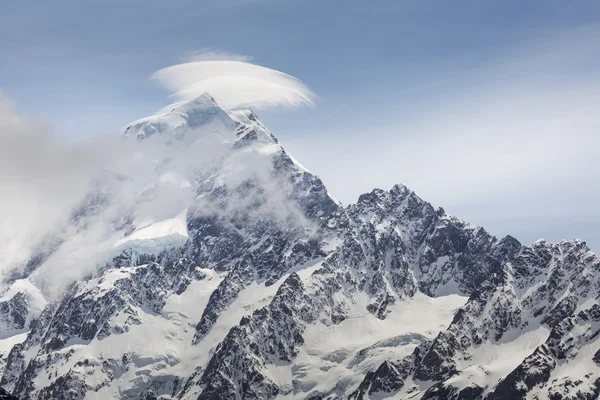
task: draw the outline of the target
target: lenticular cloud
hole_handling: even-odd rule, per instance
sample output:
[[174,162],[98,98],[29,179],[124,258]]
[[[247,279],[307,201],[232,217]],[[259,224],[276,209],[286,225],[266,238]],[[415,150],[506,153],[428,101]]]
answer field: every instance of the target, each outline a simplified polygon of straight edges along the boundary
[[189,101],[206,92],[213,96],[221,108],[230,109],[247,106],[259,108],[313,106],[314,93],[299,80],[285,73],[248,62],[248,58],[233,57],[225,58],[221,56],[212,58],[210,54],[204,57],[196,57],[195,61],[176,65],[159,70],[152,77],[166,87],[179,102]]

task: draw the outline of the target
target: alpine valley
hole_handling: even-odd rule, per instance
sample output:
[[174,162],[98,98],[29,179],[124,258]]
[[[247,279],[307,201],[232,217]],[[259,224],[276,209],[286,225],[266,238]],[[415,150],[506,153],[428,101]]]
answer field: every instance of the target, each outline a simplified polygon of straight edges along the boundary
[[135,150],[125,165],[105,169],[66,221],[44,235],[32,257],[7,277],[0,295],[0,381],[0,398],[53,400],[60,399],[187,399],[410,399],[503,400],[524,399],[579,400],[600,398],[600,260],[580,239],[552,244],[542,240],[526,247],[510,236],[498,239],[483,229],[435,208],[402,185],[361,195],[355,204],[343,206],[328,192],[323,182],[293,158],[250,109],[222,110],[207,93],[190,102],[177,104],[167,113],[138,120],[128,127],[120,140]]

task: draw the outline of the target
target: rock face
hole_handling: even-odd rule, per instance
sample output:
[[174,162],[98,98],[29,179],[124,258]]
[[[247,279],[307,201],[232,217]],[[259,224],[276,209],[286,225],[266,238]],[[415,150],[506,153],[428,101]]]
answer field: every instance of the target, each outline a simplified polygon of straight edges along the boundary
[[[160,184],[140,196],[139,203],[110,218],[111,226],[121,237],[113,247],[119,251],[83,279],[78,279],[39,312],[31,312],[27,295],[17,293],[0,302],[0,326],[7,342],[1,385],[20,399],[370,399],[391,397],[402,399],[596,399],[600,391],[600,260],[579,240],[551,244],[541,241],[526,247],[510,236],[498,240],[481,228],[437,210],[403,185],[362,195],[356,204],[344,207],[329,195],[321,180],[293,159],[250,110],[222,111],[210,96],[205,95],[166,114],[137,121],[128,128],[124,140],[138,142],[140,149],[168,148],[169,156],[156,163],[160,178],[176,181],[191,200],[179,217],[144,225],[135,218],[139,209],[160,199]],[[86,226],[109,209],[111,192],[105,192],[101,203],[91,194],[76,213],[78,226]],[[43,259],[26,271],[33,283],[47,263]]]
[[[473,398],[498,399],[521,398],[596,398],[598,371],[593,365],[593,349],[598,347],[599,326],[593,317],[597,310],[600,264],[598,259],[580,240],[552,245],[540,241],[530,247],[518,247],[513,244],[505,254],[506,260],[482,288],[473,292],[465,306],[458,311],[449,327],[438,335],[432,343],[401,362],[402,368],[397,368],[394,374],[386,374],[387,379],[403,379],[412,382],[431,380],[438,382],[426,391],[422,398],[449,398],[464,399]],[[376,377],[368,376],[355,394],[359,399],[368,391],[371,395],[379,390],[371,384]],[[472,361],[483,357],[496,362],[482,365]],[[526,354],[521,364],[515,363],[515,354]],[[570,388],[574,381],[578,382],[576,389]],[[501,361],[514,364],[504,367]],[[506,354],[492,354],[506,350]]]
[[18,292],[11,298],[4,301],[0,301],[0,325],[3,330],[2,334],[5,336],[14,331],[20,331],[26,328],[27,318],[29,311],[29,305],[26,294],[22,292]]
[[2,388],[0,388],[0,400],[18,400],[17,398],[13,396]]

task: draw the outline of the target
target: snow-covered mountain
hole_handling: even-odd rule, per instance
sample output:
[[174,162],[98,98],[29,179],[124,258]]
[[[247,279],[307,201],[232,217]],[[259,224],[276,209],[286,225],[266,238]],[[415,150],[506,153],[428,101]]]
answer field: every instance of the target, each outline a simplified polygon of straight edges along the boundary
[[356,204],[344,207],[329,194],[323,183],[290,155],[250,109],[222,110],[210,96],[204,95],[163,114],[132,122],[123,135],[123,146],[133,149],[129,157],[106,170],[66,223],[49,233],[30,262],[7,281],[0,302],[0,385],[20,399],[500,399],[597,399],[600,393],[600,260],[579,240],[551,244],[541,241],[526,247],[510,236],[498,240],[481,228],[432,207],[403,185],[362,195]]

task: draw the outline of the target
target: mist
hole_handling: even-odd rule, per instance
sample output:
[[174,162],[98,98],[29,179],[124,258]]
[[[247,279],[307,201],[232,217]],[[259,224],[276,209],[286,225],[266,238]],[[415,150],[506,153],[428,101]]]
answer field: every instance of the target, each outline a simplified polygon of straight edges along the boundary
[[5,95],[0,92],[0,219],[2,223],[0,227],[0,277],[8,268],[25,262],[33,251],[32,246],[36,245],[48,232],[62,223],[76,204],[85,194],[89,186],[91,178],[101,167],[109,155],[100,147],[95,145],[94,141],[74,143],[61,139],[42,118],[27,115],[18,110],[15,104]]
[[[187,239],[187,219],[192,204],[195,215],[214,215],[222,219],[230,218],[236,211],[252,209],[251,219],[257,220],[264,218],[284,227],[290,225],[309,230],[314,229],[294,202],[288,199],[289,183],[275,178],[272,156],[283,150],[276,142],[252,145],[233,151],[230,147],[235,139],[236,124],[228,114],[217,108],[206,110],[207,120],[198,126],[174,129],[165,135],[152,135],[140,140],[132,131],[147,128],[146,122],[134,122],[128,135],[103,134],[77,142],[70,142],[55,134],[42,119],[21,114],[8,99],[4,99],[1,113],[2,148],[0,184],[3,188],[1,214],[3,223],[0,271],[3,280],[23,272],[30,273],[29,280],[51,300],[57,298],[70,283],[97,273],[101,267],[125,249],[134,248],[138,251],[152,253],[183,244]],[[24,271],[28,260],[41,254],[45,255],[34,271]],[[229,192],[226,204],[209,195],[219,187]],[[158,224],[168,232],[161,237],[143,240]],[[248,182],[253,184],[244,190],[238,190]],[[194,116],[202,119],[198,111],[194,111]],[[164,118],[158,114],[152,121]],[[265,138],[271,137],[264,131]]]

